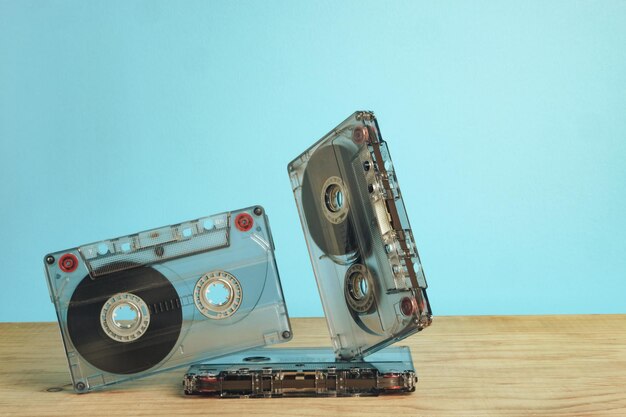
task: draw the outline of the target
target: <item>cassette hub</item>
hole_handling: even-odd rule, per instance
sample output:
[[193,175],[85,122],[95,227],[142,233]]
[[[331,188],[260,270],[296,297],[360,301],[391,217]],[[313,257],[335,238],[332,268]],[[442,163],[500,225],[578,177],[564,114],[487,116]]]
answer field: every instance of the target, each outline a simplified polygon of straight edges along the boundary
[[215,319],[224,319],[234,314],[241,304],[243,296],[242,288],[239,282],[233,275],[223,271],[215,271],[206,274],[197,281],[194,293],[194,301],[199,311],[208,318]]
[[103,305],[100,316],[102,329],[111,339],[122,342],[132,342],[144,335],[150,324],[150,315],[148,307],[144,300],[134,294],[126,293],[120,293],[111,297]]
[[362,264],[355,264],[350,267],[346,273],[345,285],[346,299],[350,307],[358,313],[364,313],[369,311],[373,305],[374,301],[374,283],[369,271]]
[[336,224],[342,223],[345,220],[349,210],[349,206],[344,188],[343,181],[338,176],[333,176],[328,178],[322,187],[321,199],[322,203],[321,206],[325,208],[324,213],[326,217],[331,223]]

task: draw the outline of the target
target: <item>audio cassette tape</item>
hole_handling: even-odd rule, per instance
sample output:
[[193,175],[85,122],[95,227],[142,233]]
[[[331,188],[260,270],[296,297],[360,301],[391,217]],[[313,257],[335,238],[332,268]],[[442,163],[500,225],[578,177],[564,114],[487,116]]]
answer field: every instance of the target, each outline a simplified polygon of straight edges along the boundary
[[355,113],[295,159],[288,166],[290,178],[334,348],[338,357],[346,360],[362,357],[429,326],[432,319],[431,311],[426,292],[427,285],[386,142],[382,140],[376,118],[372,112],[360,111]]
[[49,254],[45,258],[46,273],[52,300],[55,306],[75,391],[84,392],[203,360],[243,350],[291,340],[291,330],[274,256],[274,248],[268,220],[262,207],[256,206],[241,210],[219,214]]
[[188,395],[202,395],[229,398],[300,397],[322,397],[375,396],[383,394],[405,394],[415,391],[416,376],[409,347],[388,347],[360,361],[336,361],[332,348],[266,348],[256,349],[191,366],[183,380],[184,393]]

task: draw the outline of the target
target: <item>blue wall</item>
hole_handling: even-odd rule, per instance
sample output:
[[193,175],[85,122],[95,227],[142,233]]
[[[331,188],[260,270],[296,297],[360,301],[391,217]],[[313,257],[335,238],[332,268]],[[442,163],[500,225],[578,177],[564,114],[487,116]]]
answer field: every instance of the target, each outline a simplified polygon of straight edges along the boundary
[[374,109],[393,156],[430,286],[429,296],[436,314],[626,313],[626,1],[439,2],[221,2],[110,2],[0,0],[0,285],[0,321],[54,320],[41,259],[46,252],[258,203],[265,205],[271,218],[285,293],[292,316],[316,316],[322,313],[286,170],[286,163],[356,109]]

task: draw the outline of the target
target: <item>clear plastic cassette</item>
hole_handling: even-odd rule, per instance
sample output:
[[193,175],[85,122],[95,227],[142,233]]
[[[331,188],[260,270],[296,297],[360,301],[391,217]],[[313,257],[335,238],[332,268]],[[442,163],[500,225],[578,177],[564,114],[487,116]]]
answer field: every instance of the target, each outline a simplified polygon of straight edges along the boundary
[[386,142],[382,140],[377,121],[373,113],[359,110],[290,163],[288,169],[305,236],[335,351],[339,358],[349,359],[362,357],[418,331],[430,325],[432,315],[426,292],[427,285]]
[[274,256],[274,248],[268,220],[262,207],[256,206],[241,210],[219,214],[49,254],[44,258],[49,288],[59,322],[75,391],[84,392],[199,361],[243,350],[291,340],[291,330]]
[[331,396],[341,397],[352,396],[375,396],[383,394],[403,394],[413,392],[417,381],[409,348],[405,347],[390,347],[376,353],[361,361],[336,361],[332,348],[276,348],[256,349],[191,366],[183,380],[184,391],[188,396],[197,394],[227,398],[241,398]]

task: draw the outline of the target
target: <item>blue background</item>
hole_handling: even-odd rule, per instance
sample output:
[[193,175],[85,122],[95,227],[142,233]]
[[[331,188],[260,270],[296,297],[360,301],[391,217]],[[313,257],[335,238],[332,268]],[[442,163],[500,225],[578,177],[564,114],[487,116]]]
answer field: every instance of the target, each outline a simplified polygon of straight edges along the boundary
[[265,205],[272,223],[283,284],[291,316],[320,316],[321,308],[286,169],[288,162],[356,109],[374,109],[391,150],[430,286],[429,293],[435,314],[626,313],[626,1],[435,2],[224,2],[210,1],[162,2],[0,1],[0,285],[0,321],[55,320],[43,273],[43,256],[48,252],[259,203]]

